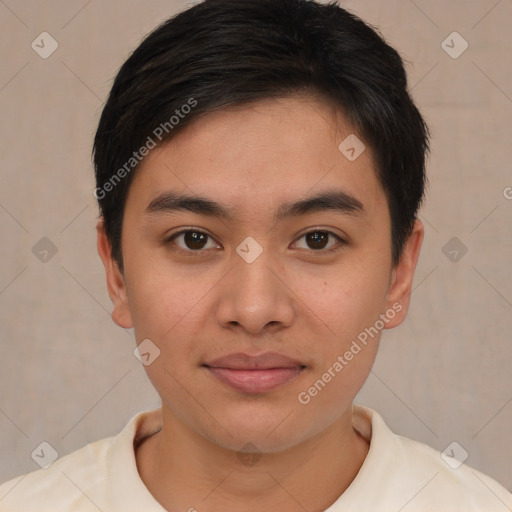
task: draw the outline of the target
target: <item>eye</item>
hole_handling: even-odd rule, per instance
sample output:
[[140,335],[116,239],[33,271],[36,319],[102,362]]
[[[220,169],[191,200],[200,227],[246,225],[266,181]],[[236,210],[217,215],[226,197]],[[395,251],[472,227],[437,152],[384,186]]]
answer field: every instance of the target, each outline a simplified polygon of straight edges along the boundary
[[[215,248],[216,245],[208,247],[207,242],[208,239],[214,240],[211,236],[204,232],[197,230],[184,230],[176,233],[166,240],[166,242],[171,242],[176,244],[183,252],[194,253],[205,252],[203,249]],[[180,239],[182,240],[183,246],[175,242]]]
[[[206,252],[206,249],[219,248],[222,247],[215,243],[212,245],[208,246],[208,239],[213,240],[211,236],[201,230],[184,230],[174,234],[165,241],[167,243],[172,243],[178,246],[180,252],[196,255]],[[314,230],[302,235],[298,240],[305,239],[307,245],[306,249],[310,249],[310,252],[328,253],[339,249],[341,245],[347,244],[341,237],[330,231],[324,230]],[[329,239],[335,239],[340,243],[328,246]],[[181,244],[175,241],[181,240]]]
[[[302,235],[298,240],[305,238],[306,244],[309,246],[305,249],[311,249],[315,252],[321,252],[325,253],[334,251],[340,249],[339,245],[344,245],[347,243],[341,237],[329,231],[325,230],[315,230],[309,232]],[[327,246],[329,238],[333,238],[337,239],[341,243],[332,245],[326,249],[324,248]]]

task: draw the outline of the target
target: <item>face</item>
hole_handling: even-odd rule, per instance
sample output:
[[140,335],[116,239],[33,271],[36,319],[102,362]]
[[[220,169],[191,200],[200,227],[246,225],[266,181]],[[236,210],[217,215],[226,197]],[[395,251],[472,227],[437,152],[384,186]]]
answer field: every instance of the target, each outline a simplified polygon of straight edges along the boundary
[[[415,267],[424,231],[418,221],[399,265],[391,266],[391,227],[386,196],[377,179],[369,147],[357,159],[349,158],[337,146],[354,131],[326,105],[312,98],[296,97],[257,102],[251,106],[212,113],[193,123],[164,146],[152,150],[136,173],[127,198],[122,233],[123,273],[113,264],[107,239],[100,223],[98,248],[107,270],[108,289],[114,304],[113,318],[121,327],[133,327],[138,344],[148,339],[160,350],[160,355],[144,368],[162,400],[164,416],[220,446],[237,450],[249,441],[265,453],[288,448],[317,435],[350,415],[352,402],[365,381],[374,362],[382,329],[397,326],[405,316]],[[193,196],[208,200],[180,202],[180,196]],[[215,360],[238,354],[221,362]],[[271,353],[270,357],[251,358]]]

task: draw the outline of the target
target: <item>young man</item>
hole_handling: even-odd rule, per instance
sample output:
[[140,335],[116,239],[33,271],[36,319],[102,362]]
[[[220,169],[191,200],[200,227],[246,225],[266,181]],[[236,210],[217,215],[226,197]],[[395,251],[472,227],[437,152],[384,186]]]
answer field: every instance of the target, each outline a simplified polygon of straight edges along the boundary
[[412,281],[424,233],[417,214],[424,192],[428,130],[409,96],[401,58],[370,27],[335,4],[323,5],[307,0],[205,0],[173,18],[151,33],[121,68],[104,109],[95,140],[96,194],[102,214],[98,227],[98,250],[105,267],[115,323],[134,330],[141,360],[163,403],[160,409],[138,413],[117,436],[92,443],[42,469],[7,482],[0,487],[1,511],[248,511],[512,511],[512,495],[496,481],[465,465],[449,464],[432,448],[392,433],[375,410],[352,404],[372,368],[382,330],[398,326],[407,315]]

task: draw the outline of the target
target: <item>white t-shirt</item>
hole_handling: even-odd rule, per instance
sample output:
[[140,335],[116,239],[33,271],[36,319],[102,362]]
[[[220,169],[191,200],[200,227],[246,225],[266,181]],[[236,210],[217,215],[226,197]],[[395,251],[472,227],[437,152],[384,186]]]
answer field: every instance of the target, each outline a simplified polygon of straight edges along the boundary
[[[493,479],[464,464],[457,467],[457,459],[443,459],[441,453],[426,445],[395,434],[389,429],[380,415],[374,410],[354,404],[353,427],[370,442],[369,452],[356,477],[348,488],[325,512],[504,512],[512,510],[512,494]],[[161,409],[141,412],[133,416],[118,435],[94,442],[57,460],[47,468],[34,471],[8,481],[0,486],[0,512],[165,512],[164,508],[153,498],[138,474],[133,444],[158,431],[161,426]]]

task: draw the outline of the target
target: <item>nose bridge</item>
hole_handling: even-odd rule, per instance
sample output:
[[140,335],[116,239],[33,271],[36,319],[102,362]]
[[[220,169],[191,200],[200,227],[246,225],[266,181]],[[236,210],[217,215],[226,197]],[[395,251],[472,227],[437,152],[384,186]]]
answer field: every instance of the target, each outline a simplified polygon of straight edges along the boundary
[[280,272],[276,264],[275,257],[270,250],[259,244],[255,239],[248,237],[237,248],[232,259],[232,269],[227,276],[227,280],[222,288],[217,309],[217,321],[220,325],[239,324],[249,331],[258,332],[270,323],[287,325],[292,321],[293,309],[291,294],[279,276]]
[[274,273],[271,271],[273,258],[269,248],[259,250],[255,247],[253,242],[249,241],[240,245],[237,250],[238,262],[235,257],[233,273],[235,274],[236,282],[235,286],[239,288],[241,293],[240,299],[252,297],[258,301],[258,295],[268,303],[274,294],[276,286]]

